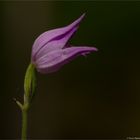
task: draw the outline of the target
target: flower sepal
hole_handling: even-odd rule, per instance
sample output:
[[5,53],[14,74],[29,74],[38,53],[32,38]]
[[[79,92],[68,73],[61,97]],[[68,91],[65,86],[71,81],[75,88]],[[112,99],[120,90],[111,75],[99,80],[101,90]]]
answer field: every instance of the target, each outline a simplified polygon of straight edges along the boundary
[[34,95],[35,91],[36,84],[35,69],[34,65],[31,63],[30,63],[28,67],[25,75],[24,84],[24,93],[25,91],[24,96],[24,103],[28,103],[31,102],[32,99]]

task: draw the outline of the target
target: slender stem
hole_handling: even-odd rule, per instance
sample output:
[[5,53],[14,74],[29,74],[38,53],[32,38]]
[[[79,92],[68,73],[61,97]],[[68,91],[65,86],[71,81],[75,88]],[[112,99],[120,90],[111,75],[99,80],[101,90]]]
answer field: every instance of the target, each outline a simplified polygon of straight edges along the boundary
[[35,80],[36,82],[35,73],[35,68],[33,64],[29,64],[29,65],[26,71],[24,82],[24,100],[23,104],[18,101],[15,98],[14,100],[20,108],[22,112],[22,129],[21,140],[27,140],[27,122],[28,124],[27,120],[29,108],[34,95],[34,93],[36,84]]
[[27,140],[27,121],[28,111],[25,109],[23,109],[22,112],[22,133],[21,140]]

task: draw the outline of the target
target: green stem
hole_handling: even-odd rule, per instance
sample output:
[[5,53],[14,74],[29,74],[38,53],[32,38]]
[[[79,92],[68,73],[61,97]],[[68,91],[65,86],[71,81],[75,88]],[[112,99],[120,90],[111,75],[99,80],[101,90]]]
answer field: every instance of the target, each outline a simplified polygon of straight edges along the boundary
[[34,96],[34,93],[36,84],[35,80],[36,82],[35,73],[35,68],[33,64],[29,64],[29,65],[26,71],[24,82],[24,102],[22,105],[20,102],[15,99],[14,99],[17,104],[20,108],[22,112],[22,129],[21,140],[27,140],[27,121],[28,123],[27,119],[28,120],[27,116],[28,118],[28,113],[31,102]]
[[21,140],[27,140],[27,121],[28,111],[25,109],[23,109],[22,112],[22,133]]

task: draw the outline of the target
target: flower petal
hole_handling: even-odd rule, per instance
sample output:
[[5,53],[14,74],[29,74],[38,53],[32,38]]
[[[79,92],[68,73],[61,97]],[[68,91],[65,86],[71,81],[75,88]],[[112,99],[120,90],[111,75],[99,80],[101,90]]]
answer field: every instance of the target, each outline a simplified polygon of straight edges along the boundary
[[56,63],[62,60],[63,51],[60,49],[52,52],[51,52],[43,57],[41,57],[41,58],[37,60],[35,64],[38,71],[42,73],[50,73],[56,71],[57,71],[60,66],[55,64],[58,64]]
[[42,73],[49,73],[57,71],[62,66],[75,58],[80,55],[86,54],[93,51],[97,51],[97,48],[93,47],[87,47],[83,46],[85,47],[73,47],[62,49],[61,49],[54,51],[51,52],[37,60],[36,64],[35,64],[37,68],[38,71]]
[[49,53],[49,52],[64,48],[66,44],[69,39],[77,29],[79,27],[76,27],[74,28],[67,33],[64,37],[57,40],[54,40],[49,42],[42,48],[40,50],[36,55],[36,59],[38,59]]
[[50,41],[51,41],[58,38],[59,37],[63,36],[65,34],[74,28],[78,26],[80,22],[83,18],[85,14],[84,14],[81,16],[75,21],[69,25],[68,26],[55,29],[47,31],[40,35],[35,41],[32,48],[32,58],[33,60],[35,56],[38,51],[45,45]]

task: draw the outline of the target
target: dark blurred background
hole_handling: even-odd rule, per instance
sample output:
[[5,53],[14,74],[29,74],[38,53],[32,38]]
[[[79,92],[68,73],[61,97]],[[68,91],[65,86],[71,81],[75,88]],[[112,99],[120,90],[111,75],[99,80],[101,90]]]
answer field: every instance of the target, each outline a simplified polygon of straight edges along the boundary
[[36,95],[29,114],[29,121],[28,138],[61,138],[107,138],[105,139],[113,138],[140,137],[140,51],[140,2],[114,2],[78,1],[69,2],[63,1],[47,1],[41,2],[37,1],[7,2],[1,1],[0,4],[0,59],[1,63],[0,72],[1,85],[0,96],[0,139],[20,138],[21,128],[21,112],[13,100],[14,97],[22,102],[23,90],[23,82],[26,69],[30,61],[30,57],[32,45],[37,36],[47,30],[67,25],[79,17],[82,13],[86,12],[86,17],[82,22],[78,31],[70,42],[75,45],[84,45],[95,46],[100,50],[96,53],[92,53],[86,57],[79,57],[70,63],[66,65],[59,71],[48,75],[44,75],[37,73],[37,86]]

